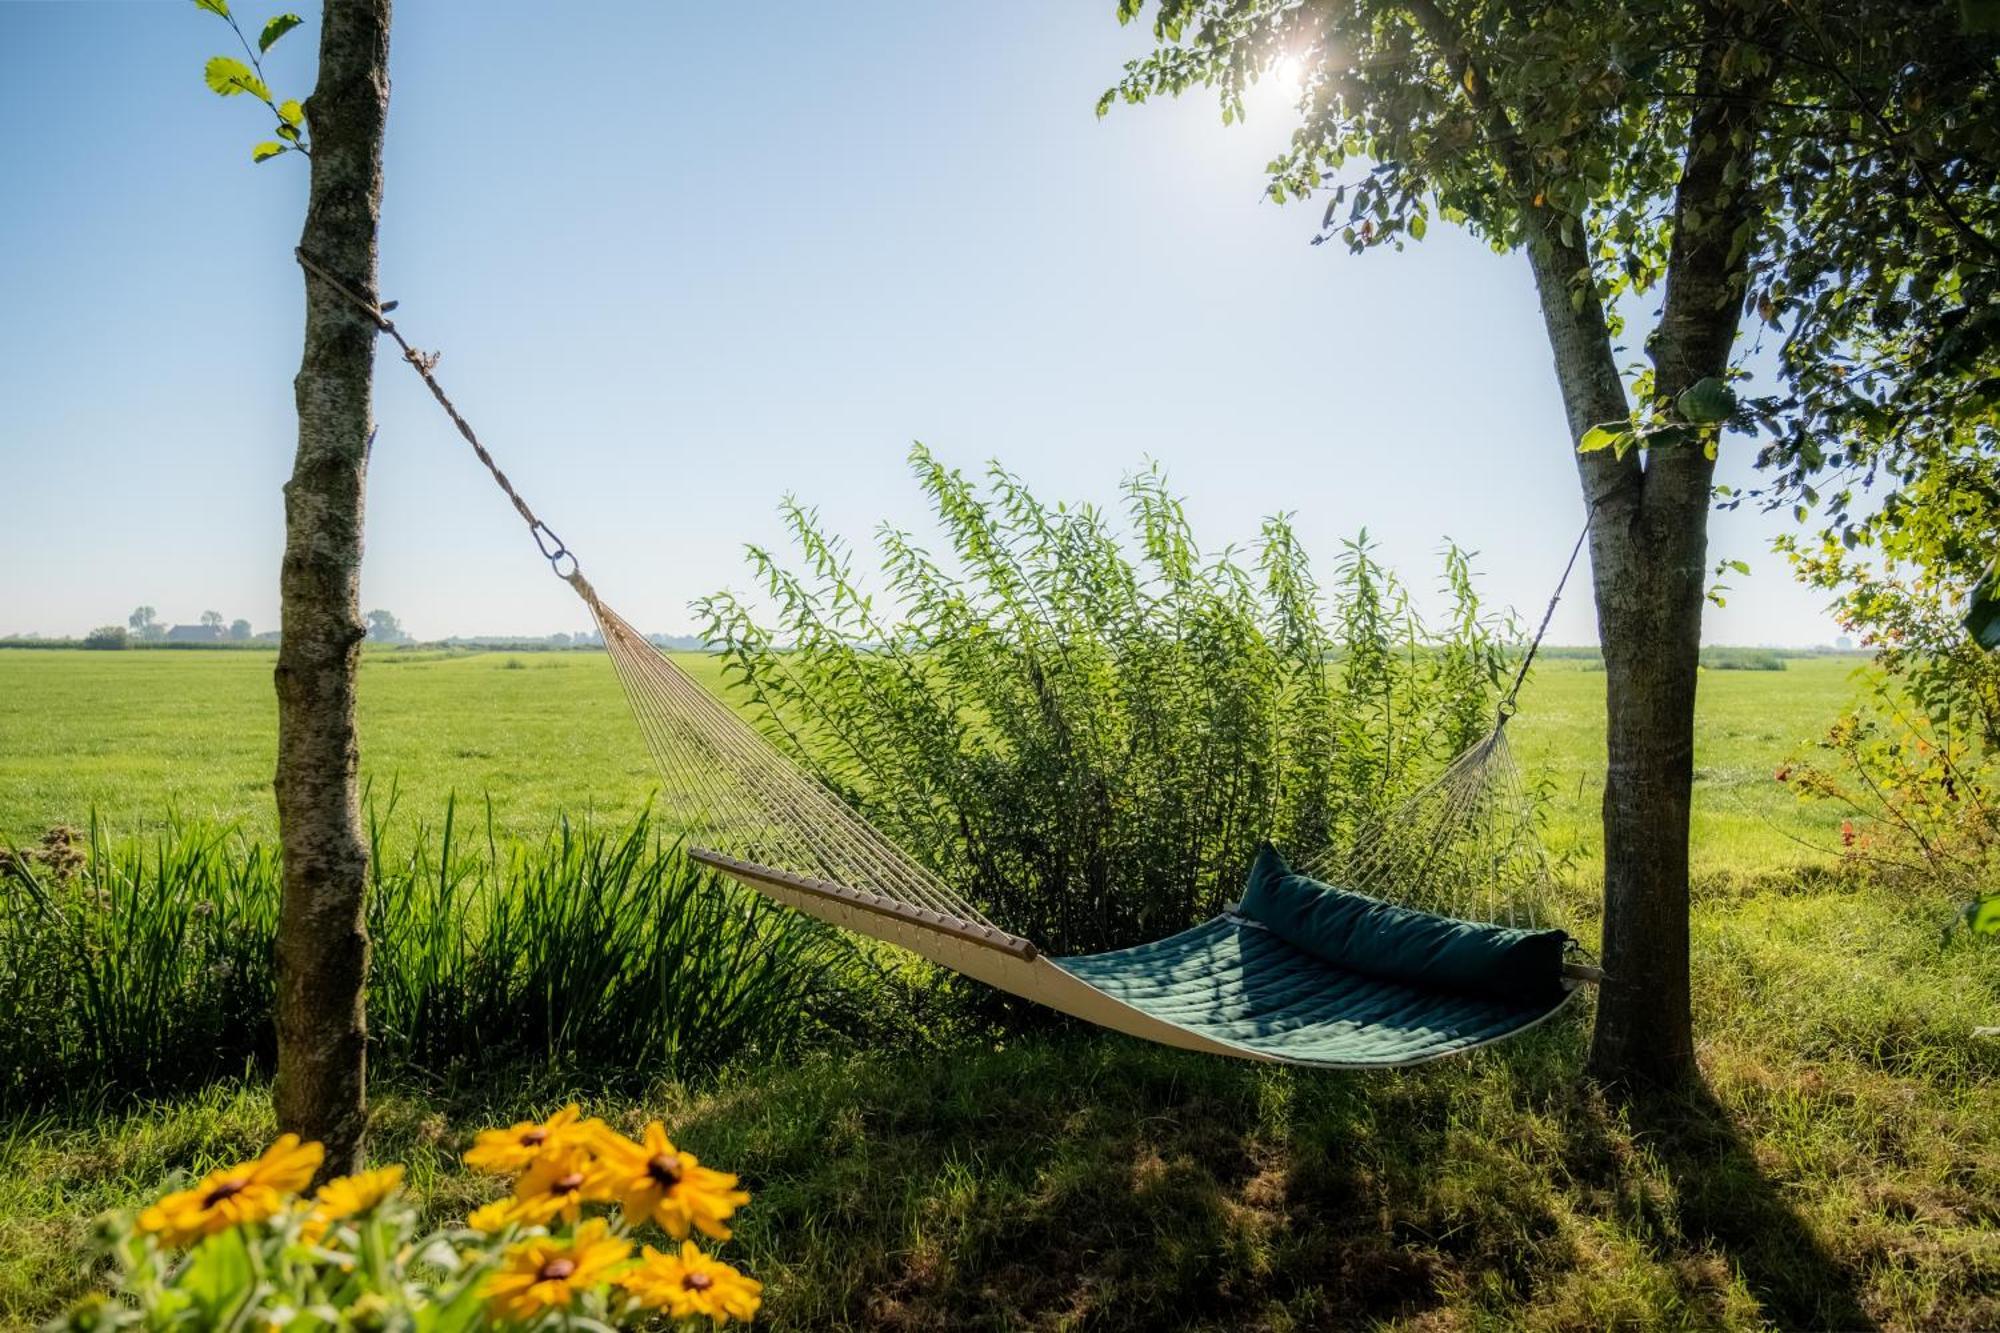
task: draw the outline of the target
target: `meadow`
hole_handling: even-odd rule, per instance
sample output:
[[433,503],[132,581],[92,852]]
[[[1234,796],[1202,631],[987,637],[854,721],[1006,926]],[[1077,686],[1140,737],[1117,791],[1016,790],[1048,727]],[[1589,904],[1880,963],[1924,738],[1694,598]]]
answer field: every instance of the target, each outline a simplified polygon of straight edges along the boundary
[[[1055,1022],[995,1035],[864,1024],[784,1061],[748,1057],[676,1078],[617,1058],[658,1035],[633,1028],[598,1034],[587,1059],[462,1066],[407,1054],[377,1074],[374,1152],[405,1163],[434,1217],[457,1218],[491,1190],[456,1161],[474,1129],[580,1100],[627,1131],[658,1115],[705,1161],[740,1172],[753,1195],[731,1252],[766,1282],[772,1328],[1219,1329],[1988,1328],[2000,1323],[2000,1054],[1974,1031],[2000,1014],[2000,949],[1942,927],[1950,904],[1877,888],[1838,866],[1839,816],[1799,802],[1773,771],[1809,744],[1851,695],[1859,659],[1801,658],[1782,670],[1705,672],[1697,763],[1696,1022],[1706,1088],[1692,1095],[1612,1103],[1583,1076],[1590,1005],[1501,1047],[1406,1073],[1352,1074],[1266,1069],[1153,1047]],[[270,658],[260,653],[0,653],[0,829],[17,842],[92,813],[124,833],[160,833],[169,803],[185,818],[231,822],[245,841],[269,840]],[[606,663],[596,654],[369,653],[362,677],[365,776],[414,826],[491,799],[496,839],[541,840],[561,811],[614,827],[643,811],[657,783]],[[56,1102],[0,1121],[0,1326],[30,1326],[91,1285],[86,1246],[93,1214],[147,1198],[166,1173],[248,1155],[271,1137],[268,1086],[255,1070],[156,1098]],[[1585,663],[1555,660],[1538,671],[1512,729],[1522,767],[1552,786],[1551,844],[1572,854],[1567,895],[1588,934],[1603,676]]]
[[[269,783],[276,734],[270,655],[262,652],[100,652],[0,650],[0,837],[26,844],[57,823],[82,824],[93,812],[113,830],[139,834],[155,826],[169,813],[226,823],[257,839],[275,833]],[[379,801],[393,792],[402,811],[435,822],[449,796],[490,804],[502,835],[538,839],[558,813],[626,819],[643,809],[660,782],[605,657],[597,652],[456,653],[373,649],[364,656],[361,711],[363,778]],[[1693,853],[1698,876],[1728,878],[1778,871],[1823,857],[1837,847],[1839,819],[1826,809],[1804,806],[1772,775],[1788,758],[1804,750],[1852,695],[1865,657],[1832,655],[1790,658],[1784,671],[1706,670],[1700,698]],[[1551,850],[1573,853],[1584,876],[1595,848],[1604,676],[1585,661],[1552,657],[1535,671],[1509,733],[1523,770],[1553,783]],[[719,658],[680,653],[680,663],[705,684],[721,689]]]

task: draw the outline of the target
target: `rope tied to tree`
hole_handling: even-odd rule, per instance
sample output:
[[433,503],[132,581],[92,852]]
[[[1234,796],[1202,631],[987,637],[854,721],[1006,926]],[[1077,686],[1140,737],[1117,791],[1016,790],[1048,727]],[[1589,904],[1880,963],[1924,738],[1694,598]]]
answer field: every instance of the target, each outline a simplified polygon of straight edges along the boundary
[[[421,379],[527,525],[536,544],[557,575],[570,582],[594,609],[596,596],[588,583],[581,579],[579,562],[559,537],[528,505],[444,390],[434,373],[442,353],[420,351],[405,338],[387,313],[396,307],[395,301],[379,304],[363,296],[298,247],[293,253],[303,269],[352,304],[382,332],[390,336],[400,348],[404,358]],[[563,569],[563,560],[568,559],[569,569]]]
[[1583,526],[1578,535],[1537,630],[1514,678],[1498,707],[1498,727],[1503,727],[1517,710],[1518,695],[1552,621],[1555,611],[1590,533],[1599,501],[1594,497],[1588,505]]
[[[298,264],[391,338],[528,527],[542,555],[590,608],[638,727],[667,785],[663,795],[697,848],[697,859],[733,875],[747,865],[797,891],[835,886],[864,906],[886,904],[947,923],[958,936],[1005,949],[1025,945],[873,826],[846,798],[781,754],[753,725],[707,690],[600,599],[566,546],[521,496],[435,377],[439,355],[413,347],[389,316],[396,303],[372,301],[299,248]],[[1409,796],[1356,830],[1345,846],[1299,847],[1305,873],[1336,874],[1344,884],[1438,913],[1523,926],[1538,925],[1548,874],[1503,730],[1590,530],[1589,515],[1490,732]]]

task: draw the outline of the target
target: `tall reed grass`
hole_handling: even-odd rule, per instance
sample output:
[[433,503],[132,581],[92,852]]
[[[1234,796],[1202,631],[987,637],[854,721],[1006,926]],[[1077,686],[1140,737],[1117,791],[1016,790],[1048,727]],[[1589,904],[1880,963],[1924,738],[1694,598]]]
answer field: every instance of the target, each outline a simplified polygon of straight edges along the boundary
[[[836,993],[848,983],[856,955],[838,935],[708,875],[646,816],[620,829],[562,820],[541,843],[503,847],[489,833],[468,847],[455,802],[440,825],[391,840],[389,811],[369,815],[375,856],[368,914],[373,946],[369,1004],[373,1056],[390,1064],[434,1072],[530,1056],[604,1073],[695,1074],[745,1052],[780,1050],[812,1030],[822,1006],[851,1009]],[[151,840],[116,839],[93,822],[81,862],[10,856],[0,868],[0,1109],[47,1104],[70,1096],[165,1092],[272,1063],[273,938],[280,890],[280,864],[274,849],[202,822],[174,822]]]

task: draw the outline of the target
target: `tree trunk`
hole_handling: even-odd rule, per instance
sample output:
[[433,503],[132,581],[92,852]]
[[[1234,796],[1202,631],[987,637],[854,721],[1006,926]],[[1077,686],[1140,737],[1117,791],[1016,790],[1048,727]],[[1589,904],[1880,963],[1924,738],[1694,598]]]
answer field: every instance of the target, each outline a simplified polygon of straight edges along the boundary
[[[1618,459],[1606,452],[1577,456],[1585,497],[1594,505],[1591,541],[1593,584],[1606,669],[1607,767],[1602,807],[1605,887],[1603,967],[1591,1057],[1593,1071],[1610,1083],[1672,1086],[1696,1076],[1691,1014],[1689,860],[1695,712],[1713,468],[1704,440],[1690,436]],[[1738,325],[1753,205],[1742,183],[1750,178],[1752,97],[1718,97],[1700,102],[1690,124],[1690,147],[1678,188],[1661,323],[1650,342],[1657,397],[1668,402],[1698,380],[1726,375]],[[1530,250],[1573,439],[1595,424],[1622,421],[1628,413],[1603,312],[1587,287],[1576,286],[1585,255],[1551,233]],[[1715,93],[1717,58],[1726,43],[1713,32],[1704,59],[1705,90]]]
[[[1590,538],[1593,586],[1606,668],[1607,768],[1602,808],[1605,888],[1603,967],[1592,1056],[1593,1070],[1614,1083],[1675,1084],[1694,1074],[1688,947],[1688,846],[1694,714],[1708,502],[1707,461],[1697,447],[1615,455],[1607,452],[1577,455],[1580,478],[1592,515]],[[1604,312],[1588,286],[1578,282],[1587,262],[1581,250],[1562,241],[1554,222],[1529,250],[1573,441],[1594,425],[1626,420],[1629,410]]]
[[[1695,701],[1713,463],[1698,440],[1617,456],[1608,451],[1575,455],[1585,499],[1592,506],[1590,539],[1594,590],[1606,667],[1607,771],[1603,803],[1605,893],[1603,966],[1591,1060],[1593,1071],[1610,1083],[1678,1084],[1696,1075],[1691,1020],[1688,871]],[[1771,20],[1718,7],[1707,10],[1686,160],[1677,189],[1663,316],[1652,342],[1656,394],[1668,400],[1701,378],[1725,376],[1742,305],[1749,234],[1756,219],[1750,189],[1755,107],[1769,80],[1768,64],[1730,88],[1723,78],[1726,54],[1742,37],[1730,24]],[[1591,426],[1625,422],[1630,410],[1615,358],[1612,330],[1591,283],[1587,250],[1564,236],[1564,221],[1545,204],[1512,121],[1453,21],[1433,0],[1411,0],[1411,12],[1438,45],[1457,84],[1487,125],[1504,169],[1522,199],[1531,234],[1527,246],[1565,406],[1572,447]]]
[[[369,854],[358,811],[355,682],[364,630],[358,601],[365,475],[372,434],[371,394],[376,329],[363,313],[324,282],[307,275],[304,350],[295,389],[299,429],[294,471],[285,489],[286,541],[281,574],[282,636],[275,676],[279,727],[275,791],[283,856],[283,900],[277,940],[278,969],[276,1114],[280,1128],[326,1144],[324,1174],[348,1173],[361,1165],[366,1118],[364,986],[368,961],[364,906]],[[325,0],[316,89],[306,104],[312,151],[310,195],[301,243],[305,252],[357,293],[375,293],[391,0]]]
[[1602,806],[1605,882],[1602,981],[1591,1053],[1592,1069],[1606,1081],[1670,1086],[1690,1080],[1696,1072],[1692,1031],[1689,932],[1689,850],[1694,727],[1709,492],[1705,467],[1692,467],[1684,448],[1649,456],[1639,503],[1600,517],[1605,529],[1592,540],[1594,586],[1606,669],[1607,767]]

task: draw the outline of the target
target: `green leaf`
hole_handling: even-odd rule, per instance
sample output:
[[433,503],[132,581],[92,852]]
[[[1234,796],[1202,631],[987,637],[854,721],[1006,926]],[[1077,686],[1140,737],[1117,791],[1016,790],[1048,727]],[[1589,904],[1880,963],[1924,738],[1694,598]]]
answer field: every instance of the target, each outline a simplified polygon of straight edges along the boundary
[[267,102],[271,99],[269,90],[250,68],[241,61],[228,57],[217,56],[211,59],[205,67],[204,76],[208,86],[221,97],[247,92]]
[[249,1297],[255,1284],[255,1276],[242,1228],[233,1228],[207,1238],[194,1249],[176,1284],[208,1318],[207,1322],[212,1328],[224,1322],[222,1316],[232,1311]]
[[298,126],[304,122],[304,111],[301,103],[294,99],[280,103],[276,111],[282,120],[293,126]]
[[1409,234],[1415,239],[1421,241],[1424,237],[1427,229],[1425,218],[1420,214],[1411,215],[1408,225]]
[[1985,934],[2000,934],[2000,896],[1993,896],[1981,900],[1969,906],[1966,915],[1967,924],[1974,933]]
[[275,16],[268,20],[260,35],[258,43],[260,53],[267,52],[281,38],[293,29],[301,25],[303,21],[299,15],[292,13],[284,13]]
[[226,0],[194,0],[196,7],[215,14],[226,19],[230,17],[230,12]]
[[1985,573],[1971,591],[1963,621],[1964,627],[1980,647],[1990,650],[2000,649],[2000,562],[1995,562]]
[[1578,453],[1589,453],[1620,446],[1620,441],[1630,435],[1629,431],[1621,426],[1598,425],[1592,427],[1583,434],[1578,445]]
[[284,145],[275,141],[264,141],[254,146],[252,152],[253,162],[261,163],[282,154],[287,150]]
[[1676,399],[1676,406],[1682,417],[1692,423],[1708,425],[1726,421],[1737,409],[1737,397],[1733,390],[1718,377],[1705,377],[1681,392]]
[[1741,559],[1730,559],[1723,562],[1725,567],[1741,575],[1748,576],[1751,572],[1749,565]]

